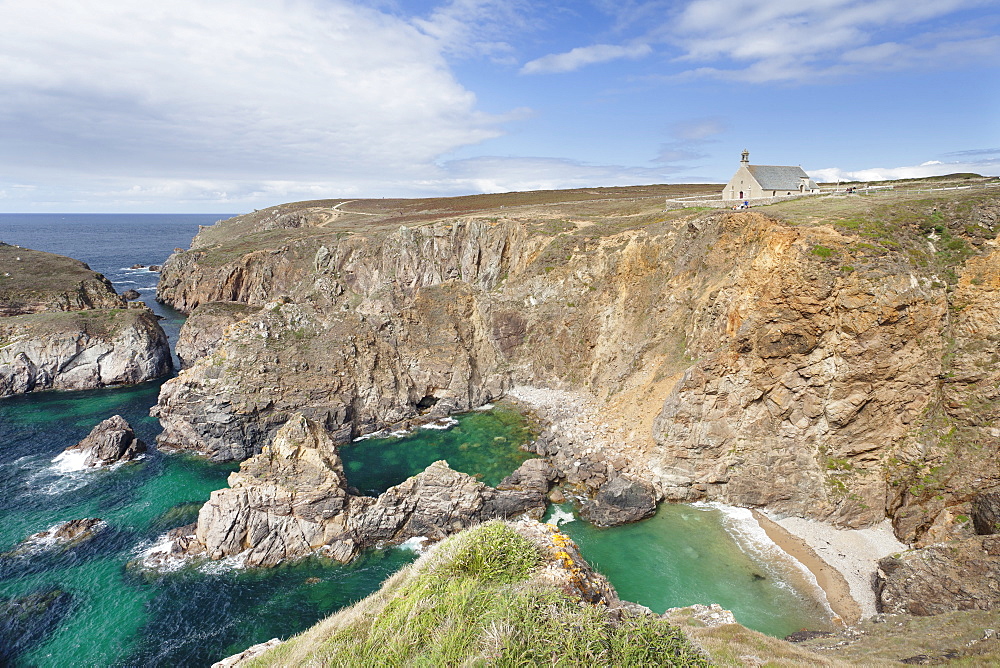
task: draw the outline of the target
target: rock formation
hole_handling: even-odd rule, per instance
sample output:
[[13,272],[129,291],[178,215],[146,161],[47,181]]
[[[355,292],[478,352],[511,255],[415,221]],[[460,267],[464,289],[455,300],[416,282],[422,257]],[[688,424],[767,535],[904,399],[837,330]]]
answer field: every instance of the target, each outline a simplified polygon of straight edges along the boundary
[[11,551],[0,555],[7,558],[27,555],[44,549],[71,549],[91,540],[108,526],[101,518],[87,518],[68,521],[54,526],[46,530],[33,534],[19,544]]
[[103,276],[94,272],[83,262],[63,256],[28,249],[0,242],[0,317],[6,317],[52,311],[68,311],[125,308],[124,300],[116,294],[110,282]]
[[955,610],[1000,610],[1000,536],[978,536],[970,538],[932,545],[884,558],[879,562],[880,572],[877,586],[881,611],[889,613],[906,613],[914,615],[933,615]]
[[598,489],[594,498],[583,505],[582,510],[583,516],[597,526],[604,527],[637,521],[653,515],[656,510],[657,497],[651,484],[629,479],[624,476],[616,475]]
[[146,444],[135,436],[133,429],[121,415],[114,415],[95,426],[89,434],[80,442],[65,449],[63,454],[73,454],[84,457],[83,465],[87,467],[103,467],[133,460],[146,451]]
[[158,298],[186,312],[216,301],[233,301],[258,309],[223,327],[223,335],[163,390],[156,412],[164,427],[162,445],[203,452],[219,460],[250,457],[296,411],[320,423],[340,442],[392,424],[429,408],[442,414],[474,407],[520,384],[588,392],[617,429],[604,441],[554,436],[538,446],[564,479],[595,495],[605,484],[614,498],[618,476],[650,484],[657,499],[708,499],[862,527],[891,516],[899,539],[918,544],[971,535],[971,500],[977,490],[1000,485],[1000,393],[1000,251],[995,250],[1000,207],[991,191],[937,193],[922,199],[899,195],[846,214],[823,199],[775,205],[766,212],[664,213],[658,203],[560,204],[458,215],[436,215],[414,204],[413,213],[396,216],[375,201],[361,225],[326,202],[286,205],[204,228],[188,252],[175,254],[164,265]]
[[360,549],[384,543],[398,543],[417,536],[437,540],[485,520],[525,515],[540,518],[547,504],[546,495],[555,474],[544,460],[529,460],[495,489],[452,469],[442,460],[375,498],[350,494],[335,443],[321,425],[295,413],[261,452],[242,463],[239,471],[230,475],[228,488],[215,491],[199,513],[197,526],[180,528],[171,533],[171,545],[155,553],[146,563],[152,565],[165,558],[203,554],[214,560],[239,555],[248,566],[270,566],[318,552],[344,562],[351,560]]
[[167,339],[154,314],[141,303],[127,305],[104,277],[89,270],[84,263],[60,256],[0,244],[0,397],[49,389],[76,390],[142,382],[168,373],[172,366]]

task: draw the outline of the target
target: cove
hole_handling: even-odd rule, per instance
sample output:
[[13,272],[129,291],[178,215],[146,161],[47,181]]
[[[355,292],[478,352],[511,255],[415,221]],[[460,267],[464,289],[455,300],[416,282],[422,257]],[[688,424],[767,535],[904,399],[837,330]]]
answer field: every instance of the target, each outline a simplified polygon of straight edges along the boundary
[[733,612],[738,623],[771,636],[782,637],[799,630],[833,630],[832,613],[821,599],[822,594],[807,572],[770,541],[746,510],[711,505],[662,503],[653,517],[636,523],[603,529],[598,528],[578,518],[570,503],[552,507],[548,520],[559,523],[560,529],[572,537],[589,563],[608,578],[622,599],[642,604],[659,614],[672,607],[716,603]]
[[422,471],[435,461],[446,460],[452,469],[477,477],[487,485],[495,486],[525,461],[535,456],[519,447],[535,438],[524,417],[510,406],[498,404],[487,410],[474,411],[455,416],[451,426],[445,429],[421,427],[405,435],[359,440],[340,448],[341,459],[349,483],[365,494],[376,495]]

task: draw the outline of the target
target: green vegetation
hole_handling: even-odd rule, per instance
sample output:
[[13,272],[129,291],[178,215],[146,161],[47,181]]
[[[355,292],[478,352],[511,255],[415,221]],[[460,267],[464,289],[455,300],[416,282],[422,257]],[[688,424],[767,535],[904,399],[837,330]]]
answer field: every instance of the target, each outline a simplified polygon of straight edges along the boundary
[[102,275],[90,270],[85,263],[68,257],[14,246],[0,242],[0,311],[8,314],[27,313],[48,309],[75,308],[106,308],[120,305],[119,299]]
[[836,252],[835,250],[825,246],[821,245],[815,245],[811,251],[813,254],[825,259],[833,256]]
[[537,666],[709,666],[707,659],[692,647],[677,628],[654,616],[616,618],[604,606],[583,604],[545,583],[536,575],[543,560],[537,547],[505,523],[493,521],[450,538],[412,566],[391,577],[379,592],[250,662],[250,666],[302,665],[371,666]]

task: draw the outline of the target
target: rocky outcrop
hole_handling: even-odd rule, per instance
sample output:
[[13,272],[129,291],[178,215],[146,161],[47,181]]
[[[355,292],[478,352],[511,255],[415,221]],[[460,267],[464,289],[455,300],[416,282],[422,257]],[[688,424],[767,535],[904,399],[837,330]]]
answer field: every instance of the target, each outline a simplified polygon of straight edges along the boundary
[[164,385],[154,412],[165,429],[158,439],[161,448],[193,450],[219,460],[241,460],[256,453],[292,413],[299,412],[324,425],[339,443],[412,417],[431,406],[433,415],[473,409],[502,395],[507,381],[500,369],[500,355],[489,337],[489,324],[467,285],[454,282],[422,290],[405,312],[389,312],[376,318],[351,312],[330,314],[311,305],[278,300],[231,326],[213,352]]
[[0,318],[49,311],[65,311],[124,308],[125,304],[105,277],[90,270],[85,263],[67,257],[19,247],[0,242]]
[[74,548],[91,540],[108,527],[102,519],[96,518],[87,518],[68,521],[53,526],[46,530],[33,534],[16,546],[12,551],[2,554],[0,558],[8,558],[29,555],[40,551],[53,549],[64,550]]
[[42,390],[79,390],[142,382],[167,374],[172,367],[167,339],[154,314],[147,308],[135,309],[89,310],[60,313],[41,313],[0,319],[0,397]]
[[133,460],[146,451],[146,444],[136,437],[133,429],[121,415],[114,415],[95,426],[88,436],[78,443],[65,449],[63,454],[72,454],[83,457],[83,467],[103,467]]
[[346,290],[369,298],[381,294],[390,299],[395,290],[411,293],[419,288],[456,280],[490,290],[507,274],[521,269],[540,245],[529,239],[525,226],[507,221],[458,220],[415,227],[400,226],[392,231],[375,228],[368,234],[337,235],[329,240],[315,234],[279,236],[272,245],[262,239],[260,246],[249,250],[241,239],[230,239],[212,247],[196,238],[191,251],[171,256],[163,266],[156,299],[187,313],[207,302],[229,301],[261,306],[279,296],[313,290],[320,294],[337,296]]
[[971,538],[929,546],[884,558],[879,563],[880,569],[878,587],[880,611],[890,613],[906,613],[916,615],[933,615],[955,610],[1000,610],[1000,536],[978,536]]
[[184,367],[190,366],[199,359],[212,353],[223,337],[228,327],[253,314],[260,310],[237,302],[210,302],[201,305],[190,314],[181,330],[175,349],[176,354]]
[[361,549],[383,543],[398,543],[417,536],[436,540],[488,519],[528,515],[539,518],[544,511],[549,483],[556,475],[543,460],[530,460],[494,489],[440,461],[375,498],[350,494],[335,443],[320,425],[296,413],[259,454],[243,462],[240,471],[230,475],[229,488],[215,491],[200,512],[196,528],[186,527],[173,532],[170,547],[159,549],[146,564],[181,555],[204,555],[214,560],[239,555],[247,566],[270,566],[318,552],[346,563]]
[[651,516],[656,513],[657,498],[652,485],[648,483],[629,479],[624,476],[616,475],[598,489],[593,499],[585,503],[581,510],[583,516],[597,526],[605,527],[634,522]]
[[346,484],[336,447],[320,426],[297,414],[280,430],[271,444],[265,447],[259,455],[244,462],[239,472],[231,474],[228,489],[216,490],[199,513],[196,535],[198,541],[210,558],[217,559],[244,553],[247,565],[274,565],[284,560],[308,554],[327,543],[343,524],[343,515],[348,503]]
[[110,385],[139,383],[168,373],[172,367],[167,339],[154,314],[141,303],[129,304],[115,293],[111,283],[81,262],[61,256],[0,244],[0,397],[49,389],[91,389]]

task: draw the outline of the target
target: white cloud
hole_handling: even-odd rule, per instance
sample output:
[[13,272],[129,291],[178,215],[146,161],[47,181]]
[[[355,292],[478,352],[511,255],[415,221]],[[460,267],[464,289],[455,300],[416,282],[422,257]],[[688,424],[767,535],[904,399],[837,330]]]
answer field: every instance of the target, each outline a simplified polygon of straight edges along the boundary
[[807,4],[796,0],[693,0],[672,20],[661,23],[656,36],[682,49],[678,61],[710,64],[689,69],[689,75],[759,82],[809,80],[818,76],[857,74],[857,67],[879,70],[953,66],[1000,57],[1000,40],[991,29],[992,23],[966,26],[959,34],[937,33],[934,21],[969,8],[991,5],[988,0],[943,0],[913,3],[909,0],[829,0]]
[[164,201],[175,211],[235,213],[269,206],[283,202],[341,197],[419,197],[582,187],[617,186],[667,182],[679,170],[668,166],[650,168],[592,164],[557,158],[484,156],[433,165],[414,174],[357,174],[349,180],[309,179],[159,178],[152,177],[92,178],[75,176],[53,182],[39,182],[32,193],[18,192],[0,177],[0,190],[5,190],[4,208],[11,211],[118,211],[123,212],[162,211]]
[[440,154],[499,135],[500,118],[478,112],[475,96],[456,81],[443,57],[441,42],[406,21],[340,0],[178,0],[162,3],[128,0],[6,0],[0,3],[0,25],[5,26],[0,55],[0,163],[27,172],[58,166],[111,176],[162,175],[267,179],[339,179],[365,174],[403,175],[431,164]]
[[513,47],[506,41],[506,37],[525,28],[528,22],[524,17],[530,6],[526,0],[452,0],[446,4],[434,9],[428,18],[417,18],[412,21],[421,31],[437,40],[442,50],[460,56],[487,55],[499,60],[512,59]]
[[588,65],[602,63],[625,58],[630,59],[636,59],[641,58],[652,53],[652,49],[648,44],[638,43],[627,46],[600,44],[576,48],[566,53],[552,54],[527,62],[521,69],[521,73],[526,74],[560,73],[574,71]]
[[870,168],[855,170],[846,170],[835,167],[806,171],[816,181],[831,183],[839,181],[877,181],[932,177],[956,173],[976,173],[988,176],[1000,176],[1000,159],[987,159],[976,161],[944,162],[935,160],[927,161],[918,165],[886,168]]

